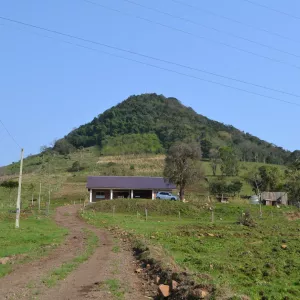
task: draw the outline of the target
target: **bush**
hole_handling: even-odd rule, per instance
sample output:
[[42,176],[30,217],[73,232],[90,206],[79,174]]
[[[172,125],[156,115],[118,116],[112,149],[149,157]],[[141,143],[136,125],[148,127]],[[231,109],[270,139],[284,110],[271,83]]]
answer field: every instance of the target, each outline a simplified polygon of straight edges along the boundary
[[72,165],[72,167],[68,169],[68,172],[77,172],[81,171],[85,169],[85,167],[81,165],[79,161],[75,161]]
[[238,224],[239,224],[250,227],[254,227],[256,224],[251,215],[250,211],[246,211],[246,212],[241,215],[243,216],[240,216],[238,220]]

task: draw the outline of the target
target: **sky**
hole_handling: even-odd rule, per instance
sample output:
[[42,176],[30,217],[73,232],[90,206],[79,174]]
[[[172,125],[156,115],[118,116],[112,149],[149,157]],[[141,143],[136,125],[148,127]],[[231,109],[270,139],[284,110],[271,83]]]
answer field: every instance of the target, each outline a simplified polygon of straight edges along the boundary
[[[0,123],[0,166],[19,160],[20,150],[19,146],[24,147],[25,155],[38,153],[42,145],[50,145],[53,140],[63,137],[73,129],[92,120],[96,116],[134,94],[155,93],[178,98],[184,105],[192,107],[195,111],[210,118],[236,127],[291,151],[300,149],[299,129],[300,121],[300,36],[300,2],[296,0],[255,0],[260,3],[287,14],[281,13],[255,5],[246,0],[131,0],[136,3],[155,9],[150,10],[124,0],[12,0],[8,1],[0,0],[0,118],[6,128]],[[189,69],[101,46],[100,43],[191,67],[283,91],[279,93]],[[1,17],[33,25],[96,42],[92,43],[11,22]],[[211,81],[267,96],[268,98],[215,84],[206,81]],[[158,12],[157,10],[179,17],[175,18]],[[178,1],[198,8],[182,5]],[[239,23],[227,19],[236,19]]]

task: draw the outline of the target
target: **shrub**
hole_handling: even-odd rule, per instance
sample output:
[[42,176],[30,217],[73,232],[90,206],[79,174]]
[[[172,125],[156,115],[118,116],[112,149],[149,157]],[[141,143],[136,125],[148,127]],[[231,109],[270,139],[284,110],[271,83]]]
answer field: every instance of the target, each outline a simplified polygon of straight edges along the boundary
[[251,215],[250,211],[247,211],[241,215],[238,220],[238,224],[239,224],[250,227],[254,227],[256,224]]

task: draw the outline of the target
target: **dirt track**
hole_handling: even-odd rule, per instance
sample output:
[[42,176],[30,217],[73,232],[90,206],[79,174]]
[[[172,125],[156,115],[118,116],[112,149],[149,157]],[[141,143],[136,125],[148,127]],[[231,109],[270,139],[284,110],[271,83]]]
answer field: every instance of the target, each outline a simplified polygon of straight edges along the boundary
[[[120,246],[120,251],[116,253],[112,251],[114,244],[112,236],[105,230],[96,228],[87,224],[77,217],[78,206],[65,206],[57,209],[55,217],[56,222],[61,226],[67,227],[70,233],[66,239],[65,243],[53,251],[48,256],[36,261],[18,266],[13,272],[0,280],[0,299],[40,299],[50,300],[54,299],[58,300],[77,299],[115,299],[114,294],[110,292],[108,286],[104,283],[108,280],[116,280],[120,285],[119,291],[124,296],[123,299],[146,299],[145,292],[143,288],[145,284],[134,272],[135,268],[135,263],[131,251],[124,249]],[[75,257],[83,250],[85,238],[82,231],[84,227],[94,232],[99,237],[99,245],[94,254],[67,277],[65,281],[59,282],[54,288],[48,288],[42,283],[42,279],[52,270]]]

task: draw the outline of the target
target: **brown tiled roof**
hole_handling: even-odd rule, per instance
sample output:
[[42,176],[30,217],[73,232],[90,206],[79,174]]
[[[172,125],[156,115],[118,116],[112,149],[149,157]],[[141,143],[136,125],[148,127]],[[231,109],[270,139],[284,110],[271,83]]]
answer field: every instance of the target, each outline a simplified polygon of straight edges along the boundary
[[87,188],[91,189],[102,188],[109,188],[132,189],[153,189],[162,190],[166,189],[168,190],[172,189],[176,189],[176,185],[172,184],[167,180],[161,177],[141,177],[119,176],[89,176],[87,179]]

